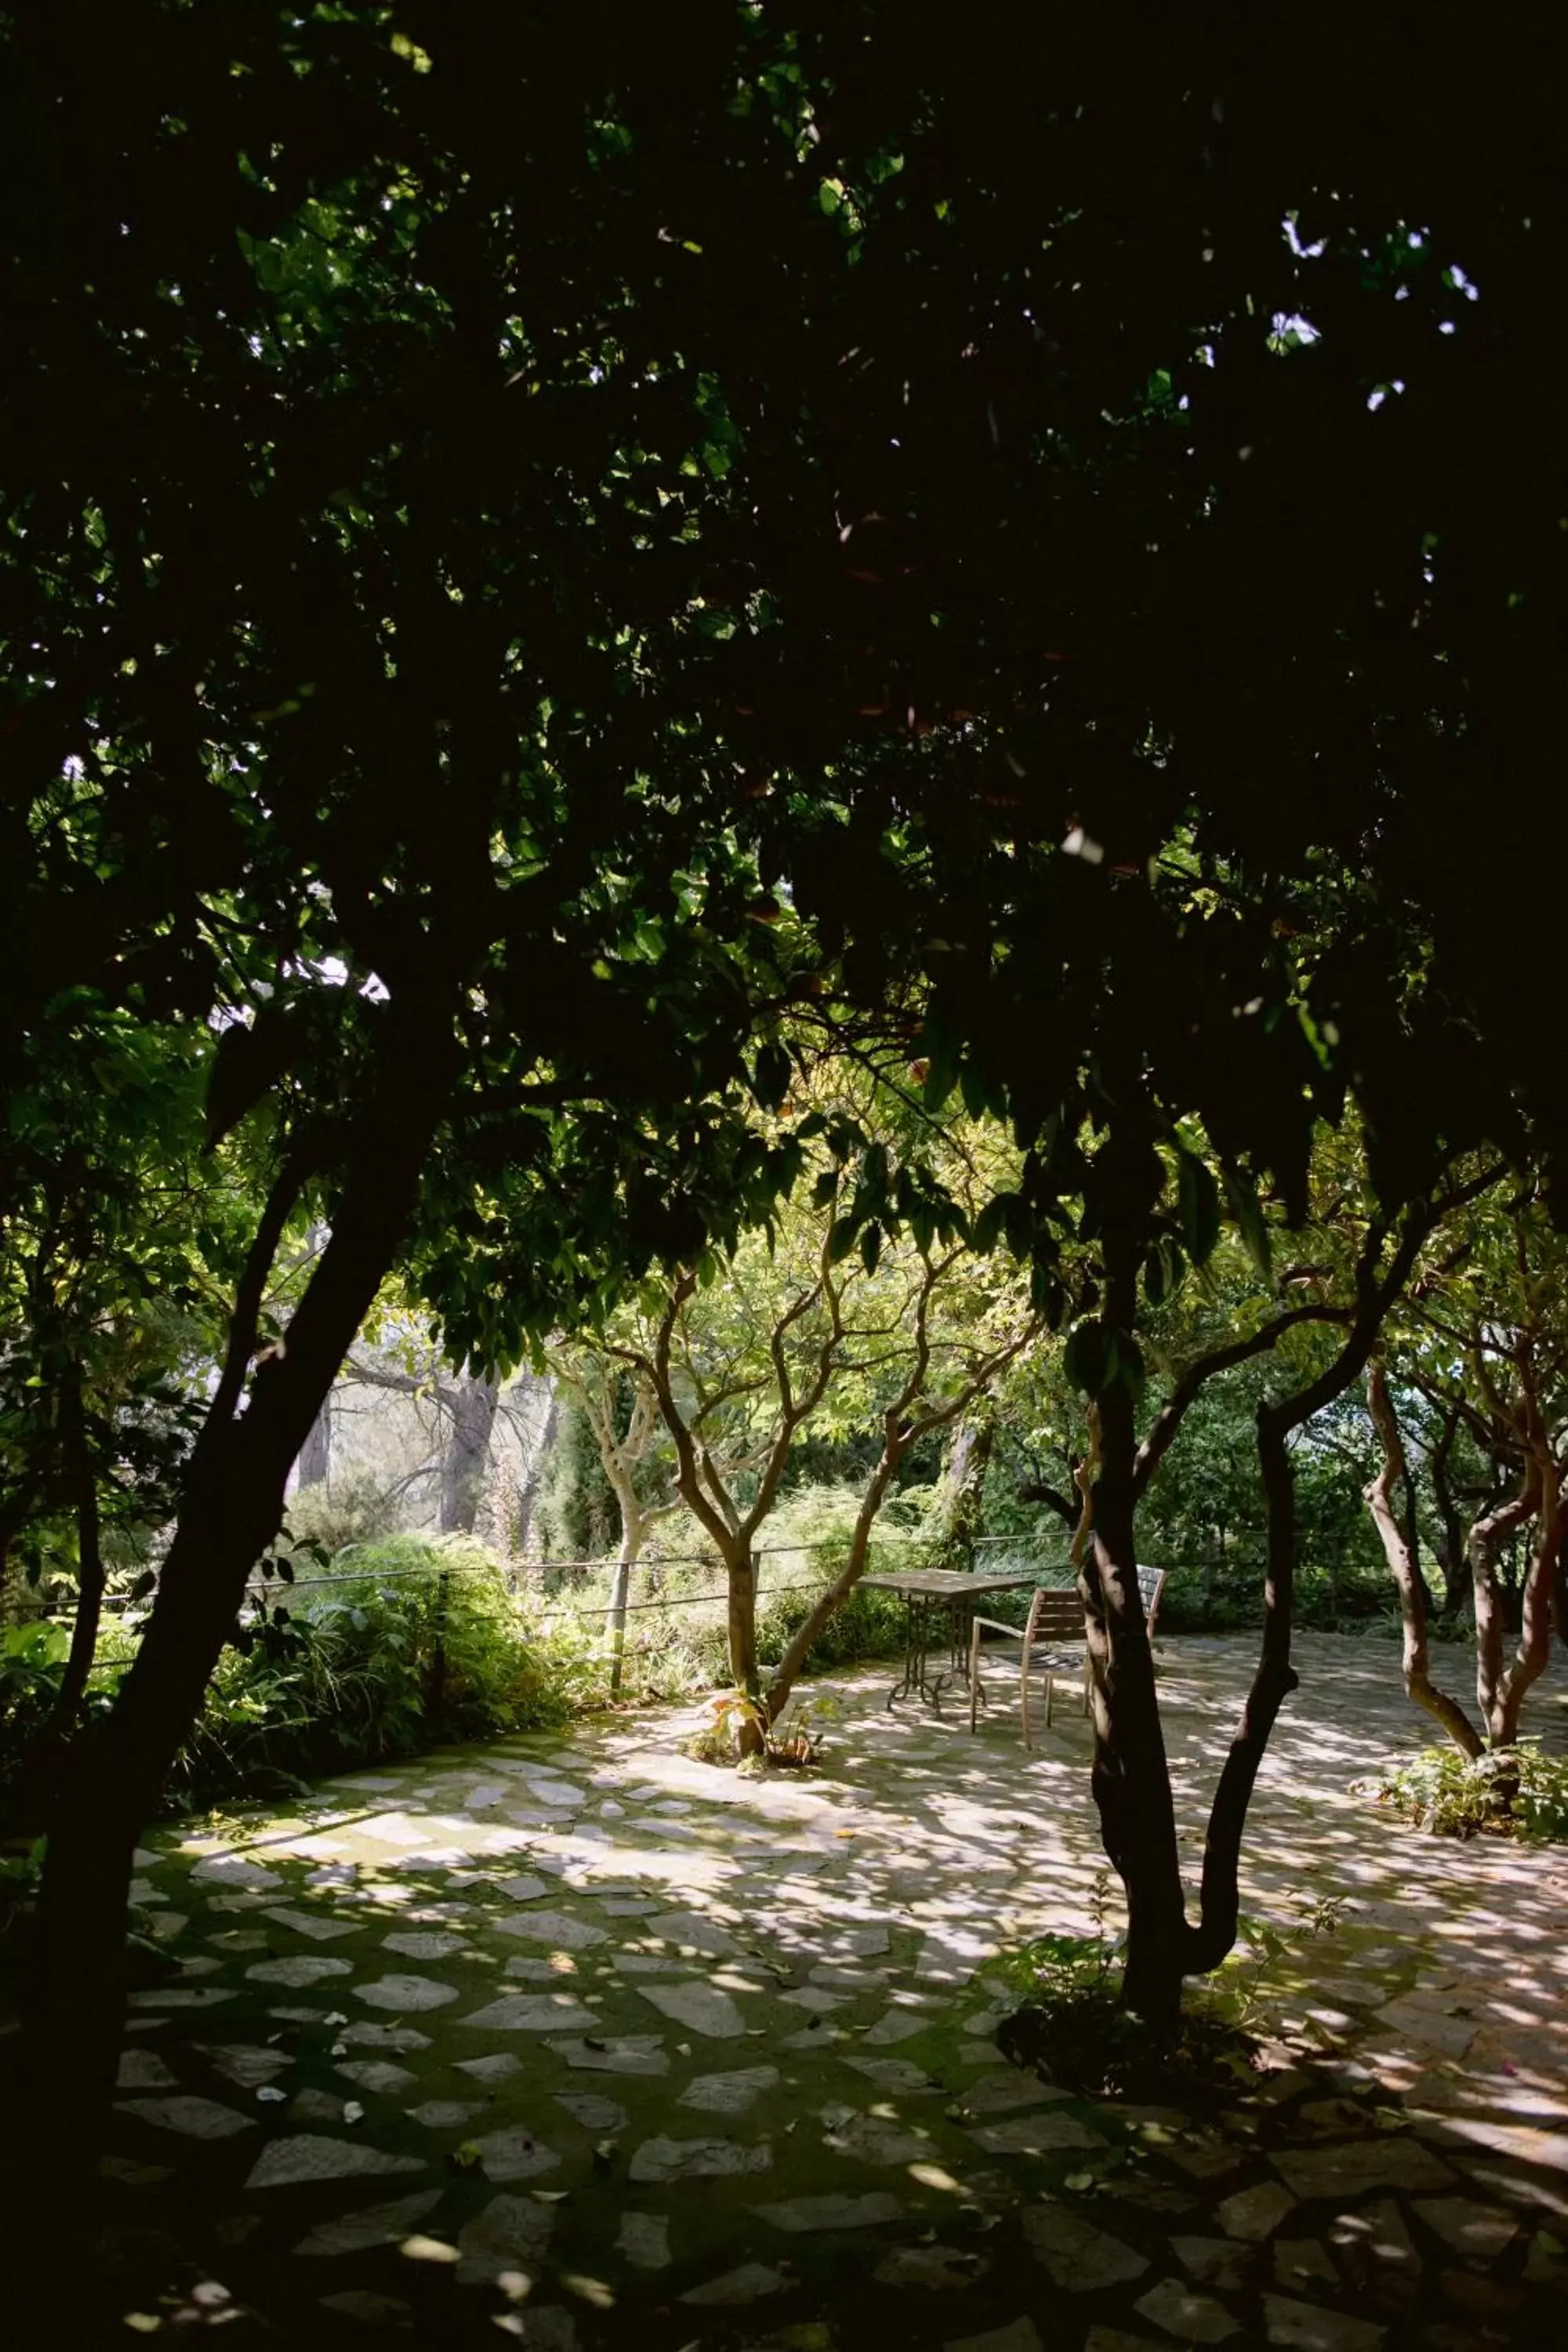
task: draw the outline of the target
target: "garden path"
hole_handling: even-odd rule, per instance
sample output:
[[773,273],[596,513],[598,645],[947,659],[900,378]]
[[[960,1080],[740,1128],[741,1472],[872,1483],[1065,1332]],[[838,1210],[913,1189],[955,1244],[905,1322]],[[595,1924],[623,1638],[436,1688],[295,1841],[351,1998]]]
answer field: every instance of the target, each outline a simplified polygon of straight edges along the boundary
[[[179,1971],[134,1993],[108,2170],[123,2303],[147,2329],[223,2314],[229,2295],[263,2313],[287,2341],[496,2342],[496,2328],[532,2347],[855,2347],[892,2327],[907,2345],[988,2352],[1262,2341],[1326,2352],[1497,2345],[1563,2311],[1568,2252],[1568,1854],[1414,1835],[1348,1792],[1351,1780],[1424,1737],[1386,1643],[1303,1637],[1302,1680],[1264,1768],[1247,1851],[1244,1907],[1287,1937],[1255,2016],[1275,2070],[1216,2119],[1068,2095],[1009,2066],[993,2035],[1016,2000],[994,1962],[1029,1933],[1090,1927],[1100,1856],[1087,1775],[1089,1727],[1066,1706],[1034,1756],[1023,1754],[1005,1674],[977,1739],[956,1714],[886,1707],[886,1666],[834,1677],[841,1711],[816,1773],[742,1780],[679,1752],[695,1715],[599,1718],[565,1736],[511,1738],[341,1780],[295,1806],[152,1835],[135,1895]],[[1184,1835],[1193,1848],[1251,1663],[1249,1642],[1173,1638],[1161,1644],[1161,1688]],[[1542,1685],[1531,1727],[1568,1746],[1568,1686]],[[1331,1896],[1345,1907],[1331,1937],[1307,1934],[1301,1906]],[[180,2297],[165,2300],[173,2241],[190,2257]]]

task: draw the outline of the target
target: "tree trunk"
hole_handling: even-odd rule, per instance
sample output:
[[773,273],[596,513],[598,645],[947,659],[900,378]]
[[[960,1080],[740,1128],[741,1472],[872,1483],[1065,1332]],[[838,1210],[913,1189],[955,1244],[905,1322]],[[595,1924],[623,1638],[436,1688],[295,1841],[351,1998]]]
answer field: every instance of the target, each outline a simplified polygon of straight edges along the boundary
[[622,1680],[626,1614],[631,1572],[641,1552],[644,1532],[642,1516],[633,1494],[618,1493],[622,1521],[621,1543],[612,1574],[605,1630],[611,1651],[610,1689],[612,1697],[618,1696]]
[[140,1648],[108,1717],[81,1743],[50,1821],[26,2022],[18,2056],[18,2104],[30,2119],[21,2193],[45,2191],[33,2214],[37,2227],[80,2221],[101,2110],[112,2089],[121,2026],[121,1960],[132,1849],[201,1706],[209,1678],[239,1613],[249,1571],[280,1527],[289,1473],[392,1259],[412,1204],[418,1173],[447,1088],[452,1032],[446,1019],[401,1018],[395,999],[387,1018],[376,1084],[362,1122],[339,1215],[286,1336],[256,1367],[246,1410],[237,1410],[255,1338],[255,1315],[292,1196],[287,1188],[268,1240],[264,1219],[236,1308],[228,1365],[191,1461],[182,1508]]
[[1482,1743],[1458,1702],[1433,1684],[1429,1670],[1426,1588],[1416,1572],[1406,1533],[1394,1509],[1394,1489],[1401,1481],[1408,1482],[1401,1436],[1383,1363],[1375,1359],[1367,1370],[1368,1409],[1383,1452],[1383,1467],[1364,1491],[1364,1498],[1379,1535],[1399,1597],[1403,1629],[1403,1667],[1407,1696],[1432,1715],[1466,1756],[1473,1758],[1482,1753]]
[[[763,1713],[756,1638],[756,1563],[749,1545],[743,1541],[727,1552],[729,1663],[734,1689],[757,1703],[759,1717]],[[739,1744],[742,1756],[760,1753],[765,1742],[762,1721],[747,1713],[739,1719]]]
[[1550,1655],[1554,1585],[1568,1531],[1568,1499],[1559,1487],[1554,1465],[1544,1468],[1540,1475],[1537,1511],[1538,1528],[1521,1596],[1521,1622],[1515,1655],[1505,1670],[1494,1676],[1486,1715],[1490,1745],[1495,1748],[1511,1748],[1517,1741],[1521,1706],[1530,1688],[1545,1670]]
[[1123,1882],[1128,1907],[1127,1960],[1122,1994],[1128,2008],[1158,2028],[1173,2030],[1178,2019],[1190,1935],[1185,1916],[1173,1794],[1156,1693],[1152,1658],[1137,1579],[1134,1535],[1134,1466],[1137,1444],[1131,1393],[1119,1383],[1099,1398],[1100,1468],[1093,1496],[1091,1550],[1079,1580],[1087,1612],[1095,1736],[1091,1784],[1100,1815],[1104,1850]]
[[945,1466],[938,1549],[942,1566],[965,1571],[973,1567],[975,1543],[983,1523],[984,1486],[996,1433],[995,1412],[988,1399],[977,1412],[955,1423]]
[[1468,1548],[1473,1581],[1476,1633],[1478,1706],[1493,1746],[1507,1743],[1509,1713],[1505,1701],[1504,1645],[1509,1628],[1497,1570],[1498,1555],[1503,1545],[1536,1513],[1538,1475],[1534,1464],[1526,1464],[1519,1493],[1478,1519],[1472,1527]]
[[330,1392],[312,1423],[296,1465],[296,1486],[298,1491],[326,1484],[330,1478],[333,1424],[331,1401]]
[[546,1413],[536,1444],[532,1448],[526,1473],[519,1490],[513,1539],[514,1549],[520,1558],[529,1559],[533,1518],[545,1465],[556,1442],[560,1420],[559,1396],[552,1386]]
[[499,1398],[499,1385],[493,1379],[463,1375],[445,1394],[452,1413],[452,1430],[442,1459],[437,1525],[439,1533],[472,1534],[484,1491]]
[[899,1416],[892,1416],[886,1430],[883,1450],[862,1496],[846,1564],[815,1604],[790,1640],[769,1684],[766,1703],[769,1722],[776,1721],[820,1632],[865,1572],[871,1533],[891,1480],[907,1448],[910,1433],[896,1425]]
[[1471,1572],[1462,1518],[1449,1479],[1449,1466],[1460,1423],[1460,1412],[1454,1406],[1445,1416],[1443,1430],[1430,1454],[1430,1475],[1441,1530],[1436,1554],[1444,1575],[1444,1612],[1454,1616],[1460,1609],[1471,1587]]

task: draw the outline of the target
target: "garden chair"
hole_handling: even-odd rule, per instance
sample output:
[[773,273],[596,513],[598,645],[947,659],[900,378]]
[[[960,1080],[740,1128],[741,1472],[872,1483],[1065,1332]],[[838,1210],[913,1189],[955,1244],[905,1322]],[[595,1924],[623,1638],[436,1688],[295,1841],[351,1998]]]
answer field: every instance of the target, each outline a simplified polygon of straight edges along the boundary
[[[980,1676],[980,1654],[983,1630],[1020,1644],[1020,1685],[1023,1744],[1032,1749],[1030,1672],[1044,1669],[1046,1680],[1046,1727],[1050,1727],[1057,1675],[1078,1672],[1081,1677],[1082,1712],[1089,1713],[1090,1671],[1084,1634],[1083,1606],[1076,1587],[1037,1587],[1023,1629],[976,1616],[972,1624],[969,1666],[972,1733],[977,1729],[978,1708],[984,1695]],[[1150,1642],[1153,1640],[1166,1571],[1140,1566],[1137,1573]]]

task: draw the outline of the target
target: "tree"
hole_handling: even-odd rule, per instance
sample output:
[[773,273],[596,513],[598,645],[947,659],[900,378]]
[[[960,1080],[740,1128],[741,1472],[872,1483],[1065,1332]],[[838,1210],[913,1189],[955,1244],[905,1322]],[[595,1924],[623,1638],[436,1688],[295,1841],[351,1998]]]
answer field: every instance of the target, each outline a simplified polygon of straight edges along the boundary
[[[745,1234],[722,1263],[711,1255],[662,1284],[645,1284],[638,1307],[610,1323],[599,1344],[656,1404],[674,1449],[674,1482],[686,1507],[717,1549],[727,1573],[729,1659],[735,1687],[755,1704],[743,1738],[752,1747],[783,1706],[820,1630],[866,1570],[874,1524],[910,1447],[967,1413],[1041,1327],[1018,1278],[965,1244],[981,1222],[998,1156],[996,1138],[892,1122],[881,1085],[821,1066],[805,1070],[795,1089],[796,1192],[811,1179],[810,1199],[782,1202],[763,1234]],[[765,1676],[756,1647],[757,1543],[784,1486],[794,1452],[812,1428],[875,1430],[880,1444],[864,1486],[845,1562]]]
[[654,1389],[646,1381],[627,1376],[623,1363],[581,1345],[551,1349],[547,1358],[557,1382],[574,1401],[591,1432],[604,1474],[614,1496],[619,1517],[619,1542],[614,1565],[606,1618],[606,1634],[611,1649],[611,1693],[618,1694],[621,1681],[630,1578],[652,1527],[676,1508],[680,1498],[670,1487],[673,1462]]
[[[1474,1595],[1479,1736],[1460,1703],[1431,1683],[1427,1638],[1427,1599],[1393,1495],[1406,1471],[1404,1441],[1384,1362],[1368,1369],[1368,1402],[1382,1449],[1382,1465],[1365,1497],[1401,1600],[1406,1687],[1468,1757],[1516,1742],[1523,1699],[1547,1665],[1568,1524],[1568,1290],[1563,1247],[1531,1186],[1509,1201],[1479,1200],[1453,1234],[1444,1265],[1412,1297],[1397,1355],[1426,1392],[1443,1396],[1456,1428],[1461,1419],[1507,1479],[1501,1491],[1483,1489],[1463,1545]],[[1515,1627],[1510,1629],[1498,1564],[1503,1544],[1515,1536],[1529,1538]]]

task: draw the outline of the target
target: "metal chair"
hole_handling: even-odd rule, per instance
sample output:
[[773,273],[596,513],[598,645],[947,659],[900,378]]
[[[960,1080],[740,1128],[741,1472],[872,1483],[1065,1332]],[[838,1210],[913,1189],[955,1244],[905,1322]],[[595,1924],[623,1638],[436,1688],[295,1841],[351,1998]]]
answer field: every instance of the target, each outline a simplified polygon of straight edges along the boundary
[[[978,1708],[983,1696],[979,1668],[982,1632],[988,1632],[1020,1643],[1020,1687],[1023,1743],[1032,1749],[1030,1687],[1031,1664],[1038,1644],[1082,1644],[1078,1668],[1071,1660],[1054,1656],[1041,1659],[1046,1677],[1046,1727],[1051,1725],[1056,1675],[1079,1671],[1081,1676],[1082,1713],[1089,1716],[1090,1700],[1090,1669],[1085,1640],[1083,1605],[1076,1587],[1037,1587],[1023,1629],[976,1616],[972,1622],[969,1664],[972,1733],[977,1730]],[[1152,1643],[1166,1571],[1139,1567],[1137,1574],[1149,1639]]]

